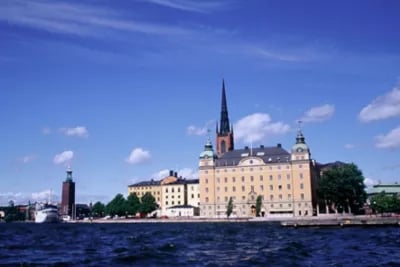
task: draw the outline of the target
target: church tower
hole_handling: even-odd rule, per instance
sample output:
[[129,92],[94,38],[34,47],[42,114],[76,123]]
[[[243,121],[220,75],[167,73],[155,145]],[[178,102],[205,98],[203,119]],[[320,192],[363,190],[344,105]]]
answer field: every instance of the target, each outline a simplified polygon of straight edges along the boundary
[[220,125],[218,130],[218,125],[217,123],[216,133],[216,137],[217,153],[218,157],[219,157],[226,152],[234,149],[234,145],[233,128],[230,124],[229,121],[227,105],[225,87],[224,81],[223,79],[222,88],[222,95],[221,110]]
[[62,194],[61,211],[61,215],[68,215],[72,218],[74,214],[75,198],[75,182],[73,182],[72,175],[72,171],[70,167],[66,170],[67,176],[62,186]]

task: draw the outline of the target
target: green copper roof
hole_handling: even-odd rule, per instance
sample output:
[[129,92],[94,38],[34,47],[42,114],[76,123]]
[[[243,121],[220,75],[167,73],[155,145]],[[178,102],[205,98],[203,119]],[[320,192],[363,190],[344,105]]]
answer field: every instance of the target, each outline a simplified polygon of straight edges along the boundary
[[374,185],[373,187],[368,189],[367,192],[369,194],[378,194],[384,191],[387,194],[400,194],[400,184],[377,184],[379,185]]

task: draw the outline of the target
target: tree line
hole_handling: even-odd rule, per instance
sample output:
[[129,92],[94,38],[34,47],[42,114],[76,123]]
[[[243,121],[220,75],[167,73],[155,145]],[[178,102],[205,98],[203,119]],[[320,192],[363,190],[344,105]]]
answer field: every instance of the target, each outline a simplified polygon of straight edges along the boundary
[[117,194],[109,203],[105,204],[98,201],[92,207],[92,217],[103,217],[107,215],[112,216],[135,216],[139,213],[144,216],[152,212],[158,208],[158,206],[154,197],[151,193],[147,192],[140,198],[134,193],[130,194],[126,199],[122,194]]

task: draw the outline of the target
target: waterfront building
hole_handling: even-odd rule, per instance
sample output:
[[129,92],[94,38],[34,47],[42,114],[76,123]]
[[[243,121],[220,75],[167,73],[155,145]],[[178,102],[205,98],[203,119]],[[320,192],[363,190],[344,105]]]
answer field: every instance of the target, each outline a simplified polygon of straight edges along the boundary
[[[147,192],[151,193],[155,197],[161,213],[160,216],[164,215],[171,216],[170,208],[177,206],[181,208],[184,207],[185,213],[182,210],[171,212],[177,216],[184,213],[188,215],[187,209],[189,205],[193,207],[192,211],[199,207],[200,198],[199,191],[199,179],[185,179],[178,176],[177,172],[171,171],[168,176],[158,181],[152,180],[148,181],[144,181],[134,184],[128,186],[128,194],[134,193],[141,197]],[[193,211],[194,215],[197,212]]]
[[243,217],[256,216],[256,199],[260,196],[262,200],[260,215],[269,217],[284,216],[313,216],[316,205],[316,183],[319,175],[316,162],[311,159],[311,153],[301,129],[299,128],[295,142],[290,152],[284,149],[281,144],[268,147],[262,145],[256,148],[245,147],[241,149],[234,149],[233,128],[229,123],[225,88],[225,84],[223,81],[222,92],[222,100],[220,126],[216,134],[217,151],[215,153],[210,138],[207,142],[199,157],[200,214],[204,217],[226,217],[227,204],[232,197],[234,206],[232,216],[237,217]]
[[62,185],[62,194],[61,209],[60,214],[63,216],[70,216],[70,218],[74,218],[75,212],[75,182],[73,181],[71,168],[69,167],[66,172],[67,176],[65,180]]
[[395,195],[400,196],[400,184],[396,183],[388,183],[384,184],[377,184],[372,186],[374,187],[367,189],[367,194],[369,199],[373,196],[383,192],[387,195]]

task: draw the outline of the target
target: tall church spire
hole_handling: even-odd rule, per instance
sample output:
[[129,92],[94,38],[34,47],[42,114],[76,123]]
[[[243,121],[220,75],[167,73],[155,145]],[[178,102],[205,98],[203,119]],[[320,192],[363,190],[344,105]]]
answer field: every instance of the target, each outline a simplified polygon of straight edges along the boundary
[[229,133],[230,131],[230,126],[228,114],[227,103],[226,99],[225,84],[223,79],[222,88],[222,93],[221,110],[220,125],[219,134],[221,135],[225,135]]
[[231,126],[229,120],[227,104],[226,97],[225,86],[224,79],[222,82],[222,90],[221,109],[220,126],[218,130],[218,124],[217,127],[217,138],[216,142],[217,146],[217,152],[218,156],[220,156],[226,152],[233,150],[234,148],[233,127],[231,129]]

